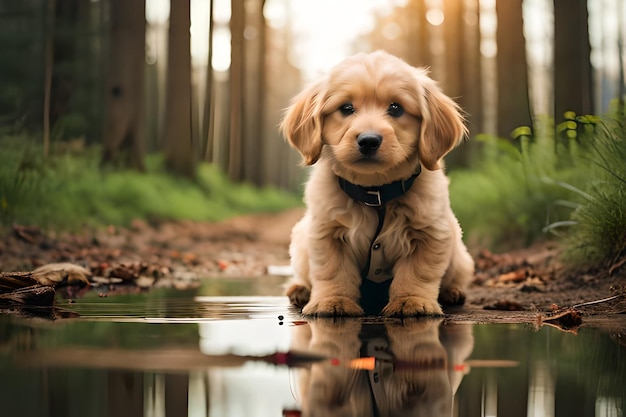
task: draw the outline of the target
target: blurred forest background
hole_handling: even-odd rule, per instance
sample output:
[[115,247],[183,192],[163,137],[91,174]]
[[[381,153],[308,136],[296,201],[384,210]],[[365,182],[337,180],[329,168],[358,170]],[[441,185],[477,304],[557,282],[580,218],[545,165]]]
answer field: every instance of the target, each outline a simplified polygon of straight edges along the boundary
[[[23,0],[0,0],[0,135],[28,132],[30,137],[40,141],[46,154],[53,148],[101,145],[103,162],[143,169],[145,153],[163,152],[171,172],[192,177],[199,160],[217,164],[232,180],[294,188],[302,181],[296,170],[298,157],[285,146],[275,129],[282,110],[302,85],[352,52],[384,49],[403,58],[413,65],[431,67],[433,77],[467,112],[471,135],[486,133],[508,138],[517,126],[531,126],[535,115],[550,115],[561,121],[566,110],[580,114],[603,114],[610,100],[623,96],[624,1],[548,0],[397,0],[391,1],[235,0]],[[466,164],[470,152],[458,152],[451,163]]]
[[[430,66],[432,77],[466,110],[471,140],[449,156],[449,171],[475,169],[487,147],[485,138],[500,138],[520,151],[525,138],[536,144],[538,132],[552,139],[552,151],[559,136],[580,139],[586,128],[597,123],[585,115],[623,114],[626,3],[619,0],[91,0],[0,0],[0,166],[0,205],[3,222],[60,222],[49,217],[38,221],[24,206],[27,184],[35,184],[29,205],[54,212],[53,202],[35,196],[63,191],[88,174],[57,155],[89,155],[99,173],[147,171],[158,165],[166,178],[186,178],[203,183],[205,191],[215,185],[205,178],[221,176],[238,193],[267,186],[297,195],[304,178],[299,156],[284,143],[276,128],[284,108],[298,90],[350,53],[384,49],[417,66]],[[105,200],[93,203],[84,188],[74,192],[82,207],[110,204],[109,211],[129,200],[147,199],[147,186],[126,177],[100,187]],[[66,170],[65,176],[43,192],[35,178],[56,163],[56,170]],[[250,207],[271,200],[287,206],[295,201],[280,193],[251,198]],[[503,210],[505,219],[528,229],[528,215]],[[474,220],[476,208],[467,208],[466,220],[460,207],[461,222]],[[106,186],[123,190],[124,197],[108,195]],[[546,229],[545,214],[541,218],[534,230]],[[208,217],[186,212],[179,216],[202,219]],[[91,174],[91,182],[105,181],[101,174]],[[158,185],[153,198],[166,198]],[[116,221],[99,212],[103,222]],[[230,184],[250,185],[244,191]],[[495,176],[510,177],[510,173],[501,172]],[[186,190],[177,181],[172,187]]]

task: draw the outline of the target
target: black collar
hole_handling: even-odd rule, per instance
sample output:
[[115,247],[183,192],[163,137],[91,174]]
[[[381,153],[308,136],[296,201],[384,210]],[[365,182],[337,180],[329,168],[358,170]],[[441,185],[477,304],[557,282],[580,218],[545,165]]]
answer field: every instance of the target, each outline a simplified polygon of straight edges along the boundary
[[415,180],[421,172],[421,165],[419,165],[416,173],[407,179],[403,180],[398,180],[391,183],[378,186],[362,186],[351,183],[344,178],[338,177],[339,185],[344,192],[353,199],[361,202],[368,206],[376,207],[380,207],[389,201],[400,196],[409,190]]

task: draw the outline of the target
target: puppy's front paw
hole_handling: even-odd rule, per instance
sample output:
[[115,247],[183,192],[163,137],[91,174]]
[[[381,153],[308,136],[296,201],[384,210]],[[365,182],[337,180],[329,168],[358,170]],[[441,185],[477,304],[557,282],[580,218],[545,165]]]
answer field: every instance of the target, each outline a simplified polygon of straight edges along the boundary
[[301,285],[295,284],[290,286],[286,293],[292,305],[297,308],[303,308],[308,302],[310,298],[310,288]]
[[362,316],[364,313],[363,309],[353,300],[349,298],[340,296],[334,296],[332,297],[325,298],[318,300],[311,300],[305,307],[302,312],[305,315],[324,317],[355,316]]
[[440,305],[435,300],[429,300],[415,296],[409,296],[405,297],[401,297],[391,300],[383,310],[383,315],[390,317],[411,317],[425,315],[436,316],[443,315]]
[[465,294],[460,288],[455,286],[445,287],[441,288],[438,301],[445,306],[460,305],[464,304],[465,300]]

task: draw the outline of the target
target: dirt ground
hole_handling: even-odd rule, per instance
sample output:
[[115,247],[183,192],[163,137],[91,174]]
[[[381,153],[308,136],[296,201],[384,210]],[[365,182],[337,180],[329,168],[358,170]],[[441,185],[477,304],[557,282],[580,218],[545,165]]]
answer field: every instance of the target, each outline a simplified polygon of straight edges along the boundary
[[[58,234],[20,225],[0,229],[0,271],[30,271],[47,263],[68,262],[85,267],[91,275],[90,280],[96,286],[149,288],[153,286],[172,286],[183,288],[199,284],[200,280],[218,277],[250,277],[267,275],[269,267],[289,265],[288,246],[291,228],[304,212],[301,208],[280,213],[244,216],[219,223],[167,222],[153,224],[137,221],[128,229],[110,227],[101,231],[86,230],[73,234]],[[458,311],[457,318],[469,317],[474,319],[496,321],[502,311],[518,311],[522,314],[551,314],[572,307],[588,316],[608,316],[626,313],[626,265],[617,266],[610,274],[606,271],[566,271],[558,260],[559,247],[554,243],[542,243],[526,249],[499,254],[479,249],[475,250],[476,276],[468,291],[466,304]],[[611,297],[616,297],[612,300],[596,302]]]

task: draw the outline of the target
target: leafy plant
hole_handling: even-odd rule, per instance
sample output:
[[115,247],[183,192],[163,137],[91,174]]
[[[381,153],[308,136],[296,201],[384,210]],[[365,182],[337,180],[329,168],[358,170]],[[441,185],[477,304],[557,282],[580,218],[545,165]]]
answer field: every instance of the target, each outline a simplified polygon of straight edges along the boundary
[[546,226],[558,221],[567,220],[573,207],[582,199],[563,187],[562,183],[575,183],[582,174],[575,169],[573,161],[580,149],[571,143],[562,143],[556,139],[553,122],[547,118],[536,120],[534,133],[527,127],[516,129],[514,141],[480,134],[476,139],[481,142],[482,147],[478,157],[469,169],[450,172],[451,181],[450,192],[452,205],[470,243],[495,249],[508,249],[527,245],[534,241],[545,237]]

